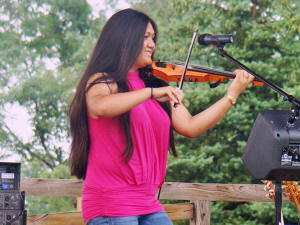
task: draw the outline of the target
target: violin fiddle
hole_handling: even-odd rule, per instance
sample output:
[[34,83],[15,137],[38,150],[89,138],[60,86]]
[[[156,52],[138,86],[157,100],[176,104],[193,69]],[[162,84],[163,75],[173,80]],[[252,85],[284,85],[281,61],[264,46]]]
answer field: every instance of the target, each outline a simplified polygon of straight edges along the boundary
[[[226,79],[231,79],[236,78],[234,74],[230,72],[217,70],[215,69],[207,68],[193,65],[189,65],[186,70],[185,79],[186,82],[214,82],[209,85],[213,88],[217,86],[221,83]],[[153,61],[152,64],[152,74],[157,77],[163,80],[170,82],[180,82],[181,77],[184,70],[184,66],[183,63],[171,63],[167,62]],[[252,82],[253,86],[263,86],[264,83],[255,79]]]

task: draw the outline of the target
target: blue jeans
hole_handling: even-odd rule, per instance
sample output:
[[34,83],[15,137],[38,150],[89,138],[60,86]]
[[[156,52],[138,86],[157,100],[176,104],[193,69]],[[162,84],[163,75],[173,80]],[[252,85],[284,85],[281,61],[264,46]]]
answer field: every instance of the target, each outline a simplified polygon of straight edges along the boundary
[[159,211],[159,212],[148,214],[136,216],[116,217],[97,217],[92,219],[87,222],[87,225],[172,225],[172,223],[165,211]]

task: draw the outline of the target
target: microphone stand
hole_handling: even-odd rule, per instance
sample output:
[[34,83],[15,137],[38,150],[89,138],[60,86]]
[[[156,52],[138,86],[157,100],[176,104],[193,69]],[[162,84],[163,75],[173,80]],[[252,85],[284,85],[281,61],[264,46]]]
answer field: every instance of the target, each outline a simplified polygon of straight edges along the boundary
[[[223,45],[217,45],[218,49],[218,53],[219,55],[228,59],[238,66],[246,71],[251,74],[259,80],[263,82],[268,86],[283,96],[284,101],[288,101],[292,103],[291,110],[292,113],[289,118],[287,124],[288,127],[292,128],[294,127],[294,123],[298,120],[299,116],[300,105],[300,101],[293,96],[288,94],[278,87],[276,86],[272,83],[256,73],[234,58],[232,57],[223,49],[225,44],[221,44]],[[276,225],[282,225],[280,221],[281,216],[282,196],[282,192],[281,183],[280,181],[276,181],[275,189],[275,198],[276,220]]]
[[292,125],[297,121],[299,117],[300,105],[300,101],[293,96],[288,94],[278,87],[272,83],[256,73],[237,60],[231,56],[224,50],[224,44],[220,45],[218,45],[218,53],[219,55],[228,59],[238,66],[246,71],[251,74],[259,80],[263,82],[268,86],[283,96],[283,101],[288,101],[292,103],[291,111],[292,113],[288,120],[288,125]]

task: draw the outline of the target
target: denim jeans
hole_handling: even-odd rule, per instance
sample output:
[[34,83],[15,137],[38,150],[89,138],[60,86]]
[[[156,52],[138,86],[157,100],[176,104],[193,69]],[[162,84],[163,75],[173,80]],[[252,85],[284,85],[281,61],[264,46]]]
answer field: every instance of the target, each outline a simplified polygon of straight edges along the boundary
[[116,217],[97,217],[92,219],[87,222],[87,225],[172,225],[171,221],[168,217],[165,211],[159,211],[159,212],[143,215],[136,216]]

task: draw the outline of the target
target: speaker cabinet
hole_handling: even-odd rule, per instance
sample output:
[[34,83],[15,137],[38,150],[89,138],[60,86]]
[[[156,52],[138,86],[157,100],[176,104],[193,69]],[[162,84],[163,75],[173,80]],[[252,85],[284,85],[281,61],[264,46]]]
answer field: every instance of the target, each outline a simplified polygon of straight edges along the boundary
[[300,121],[298,120],[293,124],[289,124],[288,120],[292,112],[288,110],[267,110],[259,113],[258,117],[256,119],[253,127],[249,136],[247,144],[242,157],[243,163],[253,177],[257,179],[278,180],[278,181],[287,180],[295,181],[300,180]]

